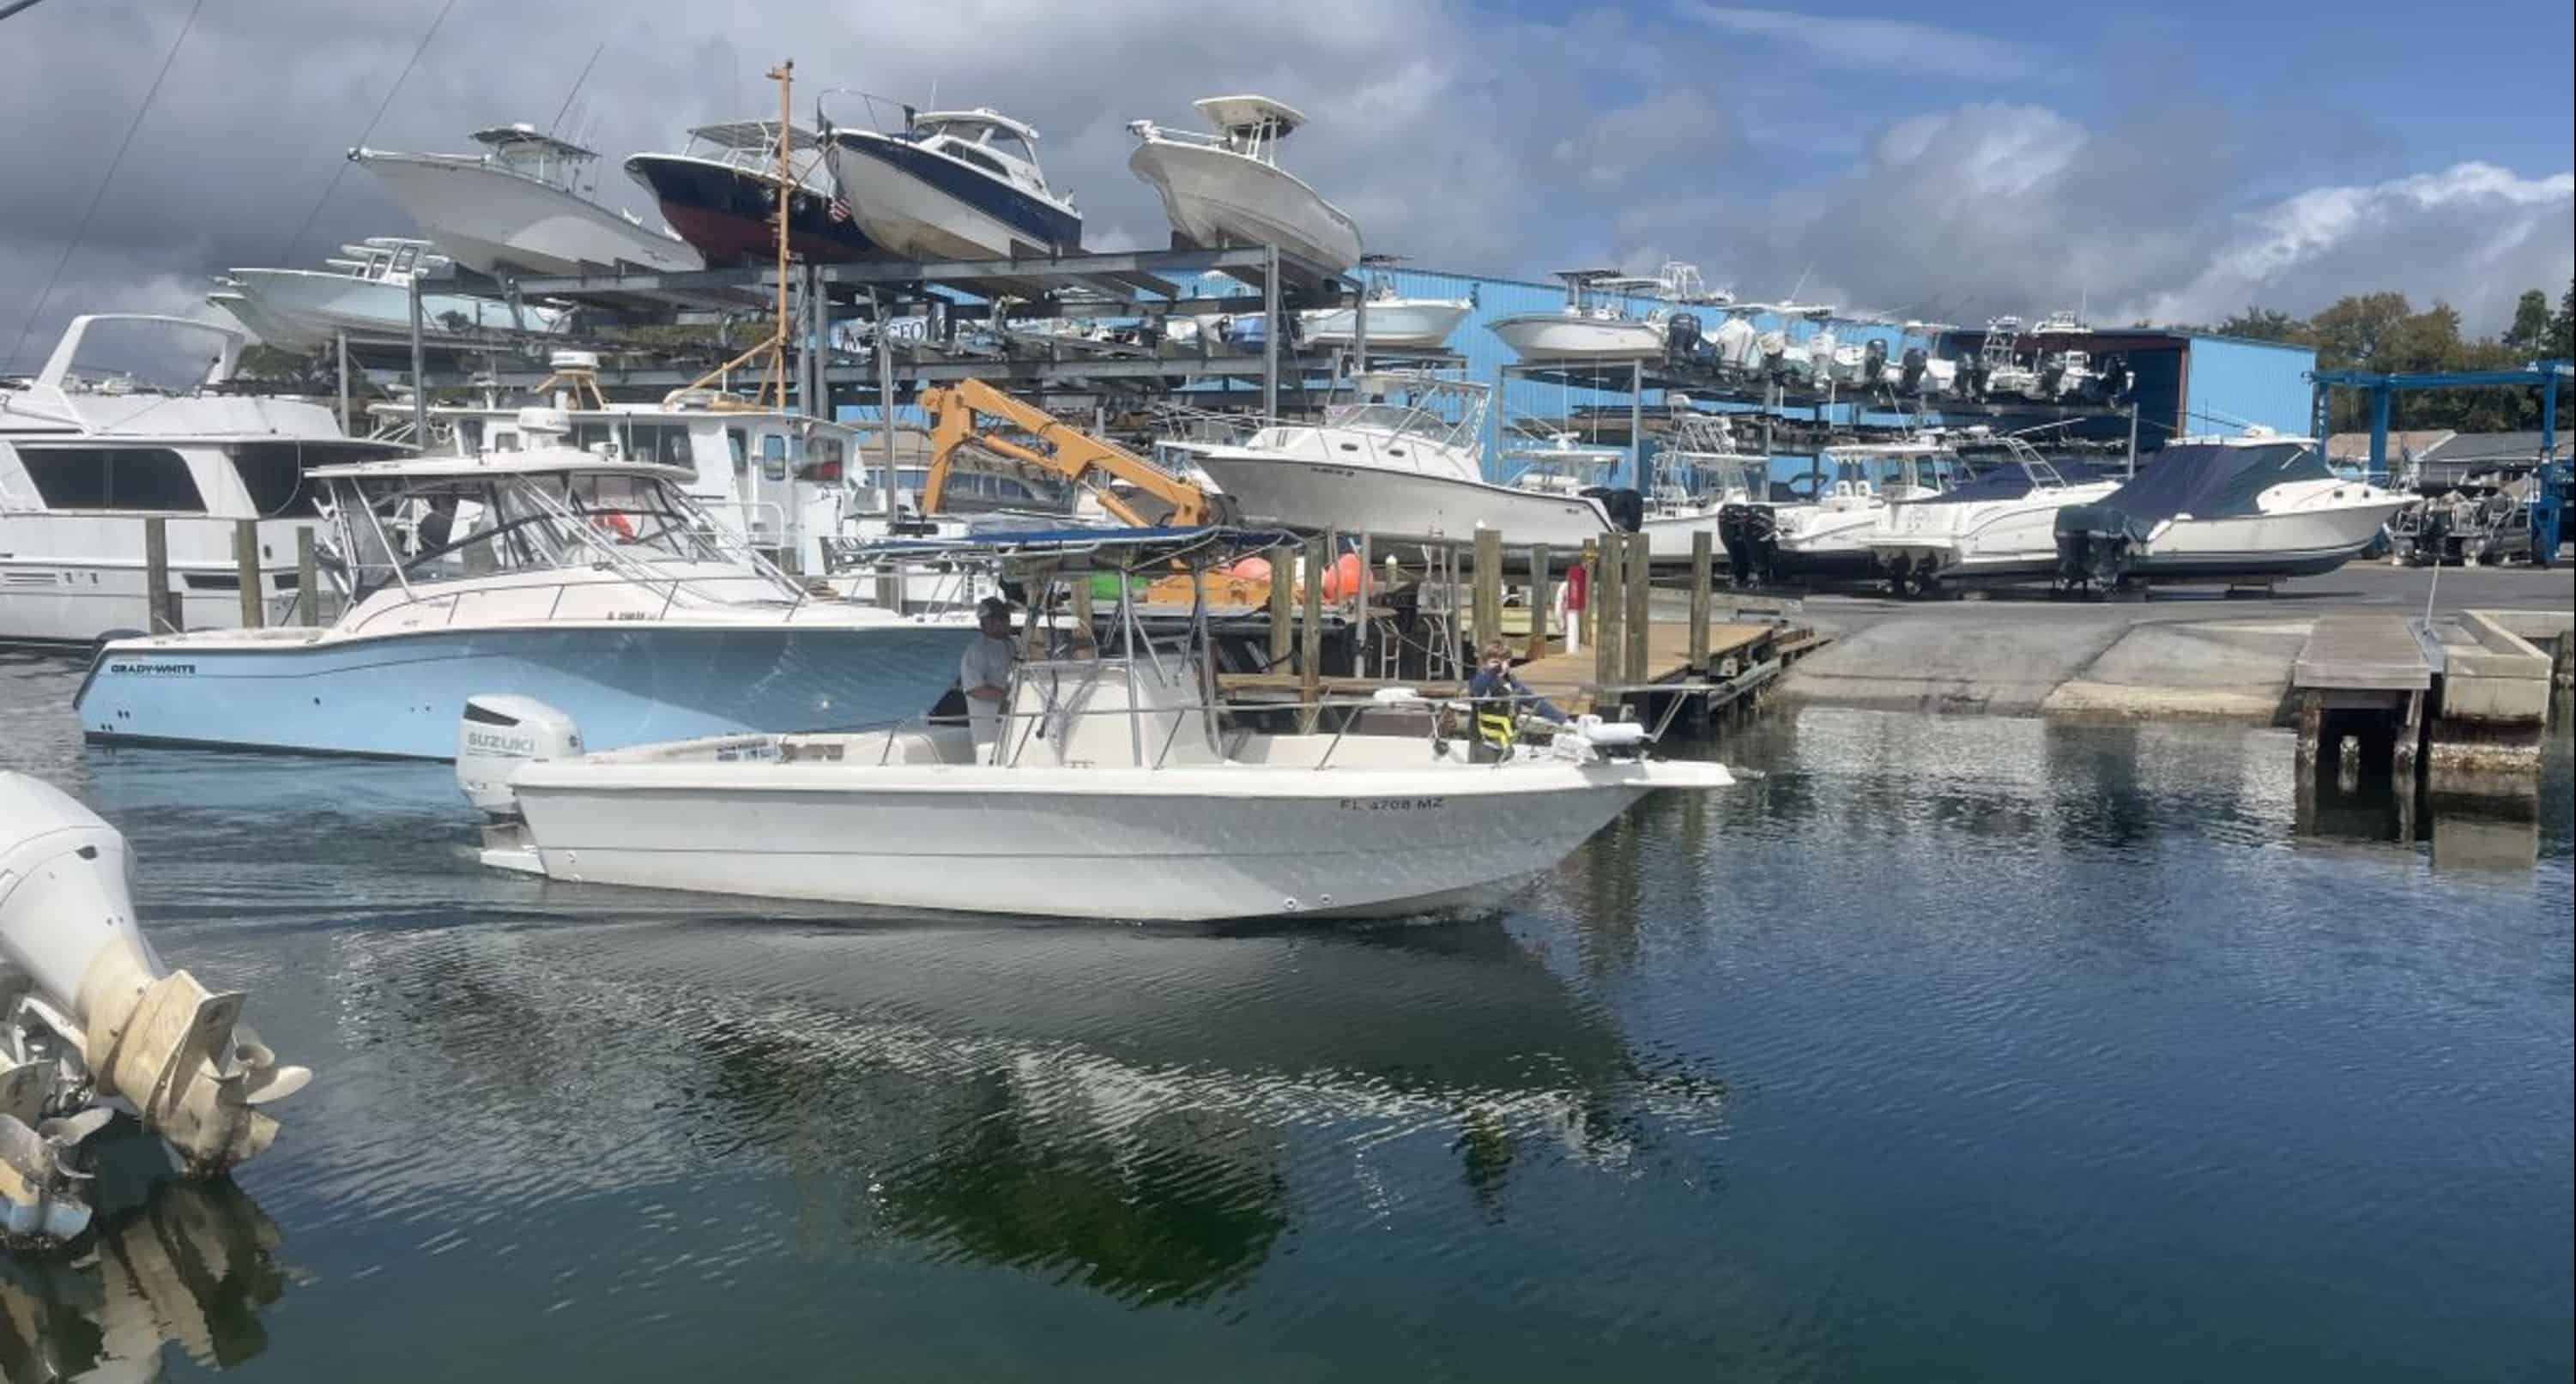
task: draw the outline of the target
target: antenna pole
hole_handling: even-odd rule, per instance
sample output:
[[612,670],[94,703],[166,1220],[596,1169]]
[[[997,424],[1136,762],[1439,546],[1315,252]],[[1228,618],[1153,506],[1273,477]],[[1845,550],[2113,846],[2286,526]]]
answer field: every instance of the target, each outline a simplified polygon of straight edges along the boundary
[[787,59],[766,74],[779,84],[781,118],[777,134],[776,157],[776,260],[775,335],[772,342],[770,380],[777,393],[777,407],[787,408],[787,392],[785,350],[789,334],[788,313],[791,202],[795,183],[792,171],[792,59]]

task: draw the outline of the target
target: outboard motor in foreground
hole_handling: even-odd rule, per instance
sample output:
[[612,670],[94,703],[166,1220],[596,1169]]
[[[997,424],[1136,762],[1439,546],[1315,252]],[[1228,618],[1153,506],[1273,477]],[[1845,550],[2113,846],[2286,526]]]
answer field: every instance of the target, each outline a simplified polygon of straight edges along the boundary
[[0,1226],[12,1240],[66,1241],[87,1228],[91,1215],[81,1143],[114,1118],[104,1101],[119,1101],[168,1144],[190,1175],[215,1175],[258,1155],[275,1139],[279,1124],[260,1107],[300,1090],[312,1077],[308,1068],[283,1066],[240,1018],[244,995],[211,993],[188,971],[167,968],[140,933],[129,893],[130,856],[123,836],[80,803],[33,777],[0,771]]
[[459,725],[455,770],[458,784],[467,799],[490,819],[483,829],[482,864],[540,874],[544,871],[529,848],[511,776],[525,763],[577,757],[585,753],[577,725],[563,711],[528,697],[503,694],[479,694],[468,698]]
[[1617,529],[1622,532],[1635,533],[1641,529],[1644,516],[1644,500],[1641,492],[1633,488],[1596,486],[1583,488],[1579,493],[1600,503]]

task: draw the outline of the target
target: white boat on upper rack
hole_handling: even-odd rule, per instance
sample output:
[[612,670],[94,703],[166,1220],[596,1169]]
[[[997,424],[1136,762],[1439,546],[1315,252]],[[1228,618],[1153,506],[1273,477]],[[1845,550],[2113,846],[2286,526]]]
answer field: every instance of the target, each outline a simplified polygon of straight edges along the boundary
[[[398,237],[373,237],[347,246],[321,270],[234,268],[218,278],[208,301],[226,311],[266,344],[292,350],[313,350],[330,344],[338,333],[377,338],[407,337],[410,329],[410,287],[415,275],[438,275],[451,261],[433,252],[428,240]],[[434,336],[489,332],[552,333],[562,331],[570,315],[568,308],[533,303],[517,306],[478,296],[442,291],[424,291],[421,306],[424,333]]]
[[80,728],[89,739],[438,759],[457,753],[456,716],[476,691],[541,697],[582,718],[593,745],[606,747],[681,736],[878,723],[927,708],[950,683],[973,630],[960,618],[909,617],[811,593],[723,533],[681,490],[687,470],[577,451],[560,444],[570,424],[553,410],[531,409],[518,422],[529,447],[476,459],[445,457],[328,466],[307,473],[329,491],[332,532],[329,569],[346,608],[330,626],[197,633],[112,641],[101,648],[74,703]]
[[[464,731],[491,728],[516,745],[458,763],[460,786],[497,821],[485,831],[485,863],[575,881],[831,901],[888,908],[1132,920],[1406,916],[1490,905],[1560,860],[1647,792],[1728,787],[1734,779],[1722,765],[1647,758],[1648,727],[1586,719],[1532,743],[1497,706],[1492,738],[1456,739],[1437,705],[1399,693],[1318,708],[1341,731],[1276,735],[1229,725],[1215,695],[1204,606],[1183,643],[1158,646],[1142,629],[1135,577],[1277,543],[1280,536],[1195,530],[1093,538],[1024,554],[1052,561],[1053,580],[1090,581],[1110,561],[1122,591],[1106,656],[1033,657],[1016,665],[998,732],[984,752],[964,727],[916,723],[845,734],[733,736],[583,754],[588,725],[551,707],[512,697],[473,699]],[[1363,708],[1382,721],[1413,713],[1418,730],[1408,734],[1349,734],[1349,720]]]
[[[1369,268],[1366,293],[1366,337],[1371,349],[1404,350],[1439,350],[1476,307],[1471,299],[1409,298],[1398,294],[1390,272],[1401,257],[1389,255],[1364,255],[1361,262]],[[1356,305],[1302,311],[1299,325],[1305,340],[1312,345],[1346,345],[1357,341],[1361,315]]]
[[1784,579],[1831,580],[1867,577],[1877,566],[1870,542],[1885,504],[1936,495],[1964,477],[1955,450],[1937,440],[1828,446],[1816,454],[1807,474],[1786,483],[1798,498],[1784,503],[1766,498],[1722,506],[1717,529],[1739,583]]
[[1073,254],[1081,250],[1082,218],[1069,195],[1050,190],[1035,156],[1036,130],[989,108],[915,113],[906,108],[906,125],[899,132],[826,126],[822,135],[827,166],[852,218],[873,244],[900,258],[976,260]]
[[1940,584],[1959,585],[2045,578],[2057,568],[2056,517],[2063,507],[2099,501],[2119,488],[2120,480],[2097,476],[2088,468],[2051,463],[2020,438],[1998,438],[2008,457],[1973,478],[1938,493],[1890,501],[1879,508],[1867,543],[1877,565],[1897,592],[1925,592]]
[[1284,257],[1282,277],[1312,288],[1358,264],[1363,251],[1361,232],[1349,216],[1277,164],[1276,146],[1306,121],[1304,115],[1282,103],[1256,94],[1206,98],[1193,103],[1214,129],[1210,134],[1166,129],[1149,120],[1132,121],[1126,128],[1141,142],[1129,159],[1130,170],[1158,191],[1170,223],[1175,247],[1276,246]]
[[1321,423],[1270,423],[1240,443],[1173,443],[1217,489],[1232,498],[1240,518],[1304,530],[1401,539],[1471,541],[1479,529],[1495,529],[1513,544],[1549,543],[1570,550],[1612,528],[1610,512],[1597,497],[1541,493],[1485,479],[1482,433],[1491,398],[1489,386],[1417,373],[1375,372],[1356,381],[1363,402],[1331,405]]
[[1659,281],[1625,276],[1604,268],[1559,271],[1566,285],[1566,305],[1558,311],[1509,315],[1489,321],[1488,328],[1526,362],[1632,362],[1662,357],[1666,349],[1665,323],[1660,318],[1631,316],[1621,301],[1637,291],[1658,286]]
[[477,130],[471,138],[485,147],[481,155],[459,155],[352,149],[348,158],[369,168],[444,254],[468,269],[487,274],[519,271],[537,274],[575,275],[631,268],[680,272],[704,267],[700,253],[675,236],[595,200],[597,153],[521,123]]
[[[291,604],[296,597],[296,530],[317,523],[313,492],[302,481],[307,467],[398,455],[408,449],[346,437],[331,411],[308,400],[228,392],[245,334],[207,321],[147,315],[107,314],[77,316],[35,377],[0,381],[0,642],[90,644],[106,633],[147,629],[145,520],[163,520],[170,587],[166,595],[187,629],[238,625],[242,606],[234,534],[239,521],[256,522],[258,579],[264,606]],[[98,363],[120,350],[186,356],[199,363],[161,384]],[[120,329],[143,326],[158,343]],[[210,365],[199,342],[214,340]]]
[[2065,506],[2054,514],[2058,580],[2108,589],[2154,581],[2262,581],[2332,572],[2371,544],[2412,495],[2335,476],[2315,439],[2283,436],[2259,425],[2238,436],[2178,438],[2147,460],[2136,477],[2094,503]]

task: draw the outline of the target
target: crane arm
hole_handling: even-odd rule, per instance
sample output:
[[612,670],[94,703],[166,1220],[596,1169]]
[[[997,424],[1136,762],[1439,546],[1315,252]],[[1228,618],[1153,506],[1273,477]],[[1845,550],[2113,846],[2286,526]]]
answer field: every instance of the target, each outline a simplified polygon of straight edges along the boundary
[[[1108,489],[1102,478],[1124,481],[1170,507],[1169,524],[1199,525],[1213,520],[1215,507],[1207,491],[1116,445],[1091,436],[982,381],[969,379],[923,392],[921,405],[932,418],[932,453],[921,504],[925,513],[940,513],[958,449],[970,443],[1091,489],[1121,523],[1144,528],[1152,523]],[[996,417],[1035,439],[1039,446],[1032,448],[980,431],[978,416]]]

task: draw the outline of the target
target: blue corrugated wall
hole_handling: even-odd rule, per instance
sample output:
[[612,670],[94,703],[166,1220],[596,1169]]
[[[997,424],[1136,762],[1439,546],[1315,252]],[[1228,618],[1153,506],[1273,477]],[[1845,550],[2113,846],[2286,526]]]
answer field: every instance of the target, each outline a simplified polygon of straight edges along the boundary
[[2180,426],[2190,433],[2236,434],[2247,425],[2264,425],[2289,436],[2304,436],[2310,431],[2312,388],[2308,376],[2317,367],[2314,349],[2212,336],[2191,338]]

